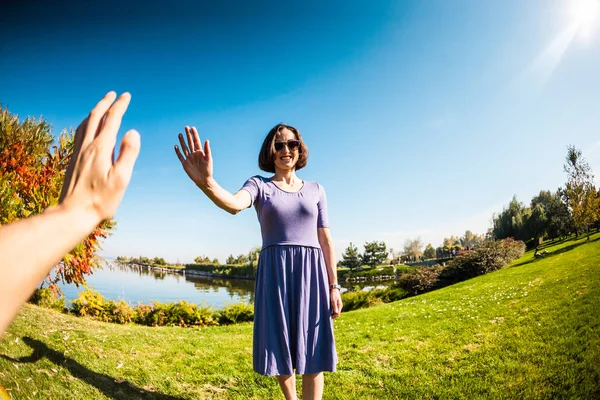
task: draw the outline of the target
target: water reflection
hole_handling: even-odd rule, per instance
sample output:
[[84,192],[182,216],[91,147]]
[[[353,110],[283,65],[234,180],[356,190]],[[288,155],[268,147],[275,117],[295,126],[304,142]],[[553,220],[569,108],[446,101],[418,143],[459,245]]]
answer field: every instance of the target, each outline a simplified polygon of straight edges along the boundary
[[[97,271],[87,279],[88,286],[92,287],[106,298],[114,300],[123,299],[132,304],[142,303],[147,304],[154,301],[165,302],[179,301],[183,300],[216,308],[222,308],[229,304],[241,302],[249,303],[254,301],[254,280],[224,279],[170,272],[120,264],[112,262],[107,262],[102,269]],[[84,288],[78,289],[72,285],[62,285],[63,290],[68,301],[72,301]]]
[[[88,285],[108,299],[116,300],[123,299],[133,305],[140,303],[148,304],[155,301],[163,302],[186,301],[219,309],[224,307],[228,304],[243,302],[250,303],[254,301],[254,280],[216,278],[200,275],[184,274],[183,271],[176,273],[164,270],[149,269],[145,267],[127,265],[109,261],[104,264],[104,268],[97,271],[87,279]],[[342,292],[349,290],[360,290],[367,291],[381,288],[391,285],[393,281],[387,282],[364,282],[342,283]],[[68,301],[74,300],[83,289],[78,289],[72,285],[62,285],[63,290]]]

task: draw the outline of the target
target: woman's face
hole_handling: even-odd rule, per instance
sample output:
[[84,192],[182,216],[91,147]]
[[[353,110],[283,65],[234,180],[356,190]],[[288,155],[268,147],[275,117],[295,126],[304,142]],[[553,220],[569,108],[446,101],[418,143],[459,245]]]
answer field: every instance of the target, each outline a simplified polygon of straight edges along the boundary
[[[276,170],[290,171],[294,169],[299,157],[299,150],[297,145],[296,147],[287,145],[288,141],[296,141],[297,139],[295,134],[291,131],[285,128],[275,135],[275,143],[276,149],[274,162]],[[277,151],[278,143],[282,142],[287,143],[278,151]]]

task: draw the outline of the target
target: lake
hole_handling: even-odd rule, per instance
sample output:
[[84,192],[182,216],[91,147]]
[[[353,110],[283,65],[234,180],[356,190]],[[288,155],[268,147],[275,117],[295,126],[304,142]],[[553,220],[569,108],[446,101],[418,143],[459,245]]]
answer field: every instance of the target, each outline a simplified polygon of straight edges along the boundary
[[[186,301],[219,309],[224,307],[228,304],[241,302],[248,303],[254,301],[254,280],[208,278],[194,275],[182,275],[156,271],[138,270],[108,262],[103,269],[97,270],[87,278],[88,285],[108,299],[117,300],[122,299],[134,305],[139,302],[147,304],[153,301],[165,302]],[[78,297],[78,293],[85,290],[81,287],[77,288],[73,285],[61,285],[66,299],[70,301]]]
[[[148,304],[154,301],[166,303],[185,300],[186,301],[219,309],[223,308],[228,304],[243,302],[249,303],[254,301],[254,281],[252,280],[214,278],[195,275],[186,275],[141,269],[135,269],[109,261],[106,261],[103,269],[97,270],[87,278],[88,285],[101,294],[107,299],[116,300],[122,299],[133,305],[140,303]],[[68,302],[78,297],[78,293],[85,290],[81,287],[77,288],[73,285],[60,285]],[[362,291],[374,288],[374,283],[361,284],[342,284],[344,292],[350,288],[362,287]],[[378,287],[387,283],[377,283]]]

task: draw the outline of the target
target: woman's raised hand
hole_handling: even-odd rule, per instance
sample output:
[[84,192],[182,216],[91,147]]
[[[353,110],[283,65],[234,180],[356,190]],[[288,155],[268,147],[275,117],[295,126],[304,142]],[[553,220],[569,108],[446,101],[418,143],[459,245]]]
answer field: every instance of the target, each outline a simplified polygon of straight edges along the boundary
[[181,149],[175,144],[174,149],[185,171],[191,180],[200,188],[204,188],[213,175],[213,165],[210,147],[207,139],[202,150],[202,145],[197,131],[195,127],[186,126],[185,129],[188,143],[186,144],[183,134],[179,133],[179,141],[181,145]]

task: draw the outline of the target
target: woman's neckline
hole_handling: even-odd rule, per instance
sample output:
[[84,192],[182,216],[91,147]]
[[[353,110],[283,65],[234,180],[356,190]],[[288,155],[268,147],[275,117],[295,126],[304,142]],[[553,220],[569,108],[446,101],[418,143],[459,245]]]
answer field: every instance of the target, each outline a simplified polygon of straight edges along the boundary
[[274,182],[272,176],[269,180],[276,188],[285,193],[291,193],[289,194],[297,193],[301,192],[304,188],[306,185],[306,183],[303,179],[302,182],[302,186],[296,191],[289,191],[284,189],[280,187]]

